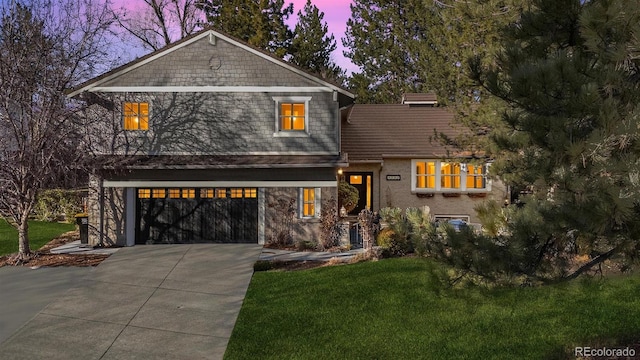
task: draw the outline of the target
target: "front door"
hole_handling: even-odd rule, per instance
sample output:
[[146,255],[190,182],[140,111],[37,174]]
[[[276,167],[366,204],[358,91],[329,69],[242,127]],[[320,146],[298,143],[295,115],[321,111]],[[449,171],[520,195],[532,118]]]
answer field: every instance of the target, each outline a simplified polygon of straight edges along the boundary
[[357,189],[359,193],[359,200],[357,205],[348,215],[355,215],[359,214],[364,208],[372,209],[372,184],[373,172],[350,172],[345,174],[345,180],[351,185]]

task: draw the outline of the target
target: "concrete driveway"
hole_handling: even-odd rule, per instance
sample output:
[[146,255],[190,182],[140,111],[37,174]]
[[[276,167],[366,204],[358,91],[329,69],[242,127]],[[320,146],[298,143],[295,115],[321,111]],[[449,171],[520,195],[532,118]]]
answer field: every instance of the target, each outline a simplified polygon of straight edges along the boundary
[[158,245],[123,248],[86,275],[81,285],[68,291],[47,306],[0,346],[1,357],[11,359],[222,359],[253,272],[253,265],[261,253],[261,246],[240,244],[197,244],[193,245]]

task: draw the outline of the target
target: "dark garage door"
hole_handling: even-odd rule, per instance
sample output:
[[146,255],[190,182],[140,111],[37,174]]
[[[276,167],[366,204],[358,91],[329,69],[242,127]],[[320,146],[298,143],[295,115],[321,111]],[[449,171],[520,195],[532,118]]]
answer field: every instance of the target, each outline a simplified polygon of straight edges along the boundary
[[137,217],[136,244],[213,243],[257,243],[258,231],[258,212],[257,189],[253,188],[142,188],[137,190]]

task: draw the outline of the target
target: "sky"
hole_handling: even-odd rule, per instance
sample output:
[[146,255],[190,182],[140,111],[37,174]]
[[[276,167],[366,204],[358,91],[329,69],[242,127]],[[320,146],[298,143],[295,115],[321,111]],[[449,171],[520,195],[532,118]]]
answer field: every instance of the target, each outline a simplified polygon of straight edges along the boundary
[[[312,0],[312,4],[316,6],[324,15],[323,22],[327,23],[329,32],[333,34],[336,41],[337,48],[332,55],[334,62],[346,70],[348,74],[359,70],[357,66],[353,65],[349,59],[343,56],[342,38],[346,29],[346,24],[351,15],[350,5],[353,0]],[[294,3],[294,13],[286,22],[289,27],[293,30],[297,21],[297,13],[304,8],[307,0],[285,0],[285,4]],[[139,6],[143,6],[144,3],[140,0],[112,0],[116,8],[123,7],[130,10],[134,10]]]
[[[330,33],[333,33],[338,48],[333,52],[333,60],[349,73],[358,71],[358,67],[352,64],[350,59],[344,57],[343,52],[342,39],[344,36],[347,21],[351,15],[350,6],[353,0],[312,0],[312,4],[316,6],[321,12],[325,12],[323,21],[327,23]],[[288,25],[293,29],[297,20],[297,13],[304,8],[306,0],[289,0],[284,3],[292,2],[294,5],[294,16],[288,20]]]

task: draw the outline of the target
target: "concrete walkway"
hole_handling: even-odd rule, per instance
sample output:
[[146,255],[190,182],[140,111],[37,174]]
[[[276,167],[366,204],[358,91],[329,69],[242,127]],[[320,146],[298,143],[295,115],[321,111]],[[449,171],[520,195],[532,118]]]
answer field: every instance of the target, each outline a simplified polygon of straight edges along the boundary
[[365,252],[365,249],[355,249],[344,252],[323,252],[309,251],[301,252],[268,248],[264,248],[259,258],[260,260],[275,261],[328,261],[332,259],[336,259],[340,261],[347,262],[357,255]]
[[198,244],[193,245],[159,245],[122,248],[97,267],[88,273],[80,286],[70,290],[46,307],[0,346],[1,357],[11,359],[222,359],[253,272],[253,265],[263,249],[258,245],[228,244]]

